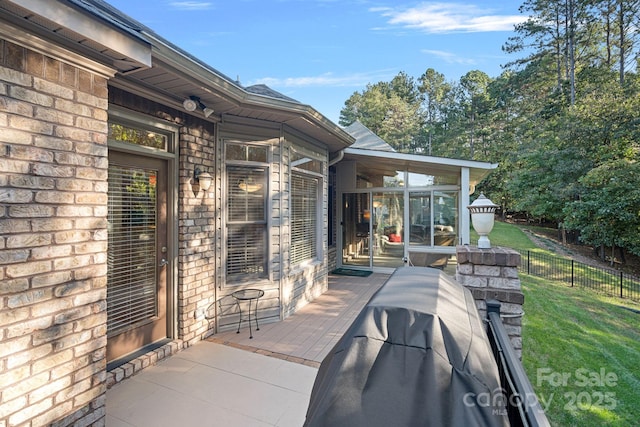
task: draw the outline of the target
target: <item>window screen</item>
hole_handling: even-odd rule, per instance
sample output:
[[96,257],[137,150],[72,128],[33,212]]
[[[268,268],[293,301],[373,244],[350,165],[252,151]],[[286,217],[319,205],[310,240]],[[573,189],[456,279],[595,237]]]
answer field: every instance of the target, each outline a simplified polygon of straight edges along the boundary
[[156,179],[157,171],[110,165],[108,180],[108,220],[109,227],[108,247],[107,328],[110,335],[120,332],[156,316],[157,310],[156,287]]
[[266,221],[267,168],[228,166],[227,171],[227,216],[227,257],[226,272],[228,281],[241,280],[253,277],[264,277],[267,271],[266,264],[267,257],[266,236]]
[[292,174],[291,187],[291,264],[296,265],[308,260],[312,260],[318,257],[317,249],[318,237],[318,210],[319,200],[318,190],[319,182],[317,178],[297,173]]

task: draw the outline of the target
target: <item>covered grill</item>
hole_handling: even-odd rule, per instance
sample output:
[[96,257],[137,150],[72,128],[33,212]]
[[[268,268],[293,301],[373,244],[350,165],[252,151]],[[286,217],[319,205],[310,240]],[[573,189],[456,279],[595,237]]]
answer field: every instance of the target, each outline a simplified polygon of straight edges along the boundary
[[371,299],[341,339],[323,361],[316,378],[307,412],[305,426],[446,426],[508,426],[504,394],[501,389],[498,371],[482,321],[479,316],[471,293],[439,270],[425,267],[399,268]]

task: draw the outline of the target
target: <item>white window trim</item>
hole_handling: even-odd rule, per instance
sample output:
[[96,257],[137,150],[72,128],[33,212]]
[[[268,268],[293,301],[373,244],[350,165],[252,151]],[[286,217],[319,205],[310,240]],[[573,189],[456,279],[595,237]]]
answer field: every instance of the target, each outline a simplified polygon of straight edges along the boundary
[[[270,198],[271,190],[271,173],[273,157],[273,144],[277,141],[271,138],[267,138],[258,140],[241,138],[233,136],[230,136],[221,138],[223,146],[223,174],[224,180],[223,187],[224,203],[222,233],[223,231],[223,255],[228,262],[229,252],[229,240],[228,229],[230,224],[229,215],[228,199],[231,184],[228,181],[228,167],[247,168],[260,168],[265,170],[265,185],[264,192],[265,214],[264,237],[265,241],[264,264],[264,271],[259,275],[253,276],[239,277],[229,276],[227,273],[227,267],[226,262],[223,268],[224,286],[232,287],[236,287],[244,285],[250,282],[253,283],[268,282],[270,277],[271,267],[270,261],[271,257],[271,252],[270,248],[271,242],[270,230],[271,224],[271,202]],[[267,148],[267,162],[260,162],[244,160],[227,160],[227,143]]]
[[[315,218],[316,224],[314,232],[316,237],[315,246],[315,256],[311,258],[301,260],[294,263],[290,257],[290,265],[292,269],[299,269],[317,263],[321,262],[324,256],[323,249],[323,231],[324,196],[325,174],[327,167],[326,162],[321,155],[317,153],[302,147],[297,146],[291,149],[292,154],[295,153],[299,154],[321,163],[321,171],[317,172],[295,167],[292,160],[291,175],[289,182],[289,186],[291,193],[289,206],[292,217],[293,215],[293,178],[295,174],[307,178],[311,178],[316,180],[317,184],[316,200],[318,201],[315,211]],[[293,228],[290,232],[290,242],[292,248],[293,246]],[[293,224],[293,218],[291,218],[291,224]]]

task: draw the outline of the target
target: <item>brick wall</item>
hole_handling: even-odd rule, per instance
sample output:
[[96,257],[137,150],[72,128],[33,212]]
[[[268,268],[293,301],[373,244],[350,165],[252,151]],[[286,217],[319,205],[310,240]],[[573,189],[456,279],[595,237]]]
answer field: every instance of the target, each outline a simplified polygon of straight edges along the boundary
[[520,253],[510,248],[496,248],[482,249],[475,246],[461,245],[456,248],[457,257],[456,280],[472,292],[482,319],[486,318],[487,300],[499,301],[502,320],[516,354],[521,358],[522,344],[522,323],[524,298],[518,273],[518,267],[520,263]]
[[178,306],[179,314],[178,321],[179,337],[188,344],[193,344],[213,332],[213,318],[215,314],[216,256],[216,237],[218,233],[218,214],[216,210],[216,197],[220,195],[215,181],[208,192],[204,192],[196,184],[193,178],[194,168],[197,166],[211,174],[215,175],[215,134],[211,123],[203,124],[187,122],[187,126],[182,127],[180,131],[180,166],[179,223],[179,266]]
[[[167,352],[173,353],[194,344],[212,333],[214,329],[216,272],[220,267],[222,261],[216,255],[216,249],[220,244],[220,220],[219,213],[216,209],[220,202],[220,173],[216,164],[216,156],[221,156],[220,149],[216,144],[216,132],[214,124],[194,117],[115,87],[109,89],[109,105],[119,106],[175,125],[179,129],[178,142],[178,194],[176,203],[178,207],[178,255],[177,312],[175,316],[177,320],[177,336],[173,345],[167,347]],[[196,165],[214,177],[213,183],[208,193],[201,190],[193,178]],[[143,362],[149,357],[155,358],[153,352],[142,358]]]
[[107,79],[0,39],[0,341],[0,426],[89,425],[104,425],[105,399],[107,200]]

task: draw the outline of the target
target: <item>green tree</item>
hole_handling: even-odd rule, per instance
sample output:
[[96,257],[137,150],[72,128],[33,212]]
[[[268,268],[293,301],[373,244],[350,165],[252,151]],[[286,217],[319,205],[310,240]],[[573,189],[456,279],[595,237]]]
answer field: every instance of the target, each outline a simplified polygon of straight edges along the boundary
[[370,129],[375,133],[379,134],[381,125],[386,115],[388,108],[389,93],[387,84],[380,83],[376,84],[370,84],[361,92],[355,92],[345,103],[345,107],[341,110],[339,123],[343,126],[347,126],[356,121],[359,121]]
[[420,131],[422,124],[422,116],[421,107],[422,97],[413,78],[401,71],[391,82],[380,82],[368,85],[364,91],[354,93],[345,103],[340,115],[340,125],[347,126],[357,120],[367,127],[400,152],[415,152],[419,144]]
[[451,85],[447,83],[443,74],[438,72],[432,68],[428,68],[419,79],[419,90],[423,98],[423,106],[425,124],[421,131],[426,135],[426,147],[424,151],[429,155],[432,155],[434,142],[438,134],[443,135],[445,128],[446,105],[447,97],[451,92]]
[[[508,40],[502,49],[518,57],[506,65],[503,75],[493,78],[478,70],[469,71],[456,82],[447,82],[442,74],[429,67],[416,81],[402,71],[389,82],[378,82],[351,96],[341,113],[341,124],[347,125],[358,119],[400,151],[455,158],[464,158],[498,163],[499,167],[477,187],[507,208],[520,210],[534,217],[569,224],[588,237],[595,232],[588,213],[581,222],[575,208],[582,206],[590,213],[594,203],[601,204],[592,180],[607,172],[614,175],[623,170],[617,162],[640,162],[640,86],[637,71],[640,64],[640,0],[524,0],[520,10],[530,18],[516,27],[516,35]],[[608,226],[599,238],[588,241],[613,244],[633,250],[632,237],[616,238],[623,234]],[[602,180],[598,191],[607,188],[606,180]]]
[[[469,149],[469,157],[473,159],[476,158],[476,150],[478,145],[486,146],[490,129],[491,109],[493,105],[488,89],[490,83],[492,79],[484,72],[477,70],[473,70],[464,75],[460,80],[461,92],[463,96],[461,103],[465,112]],[[486,157],[487,151],[485,147],[484,153]]]
[[380,125],[379,134],[380,137],[394,147],[397,151],[407,153],[415,153],[418,143],[417,139],[421,124],[421,117],[417,109],[419,105],[413,105],[406,102],[399,96],[394,94],[387,100],[387,111],[384,119]]
[[610,247],[612,251],[611,260],[616,247],[621,247],[636,255],[640,255],[640,195],[640,166],[638,162],[622,159],[611,161],[591,170],[580,180],[581,190],[579,199],[567,205],[565,209],[567,227],[580,230],[580,237],[584,242],[595,246]]
[[393,78],[389,85],[390,91],[388,95],[389,97],[393,94],[400,98],[400,99],[414,108],[422,103],[422,95],[418,88],[414,78],[402,71]]

